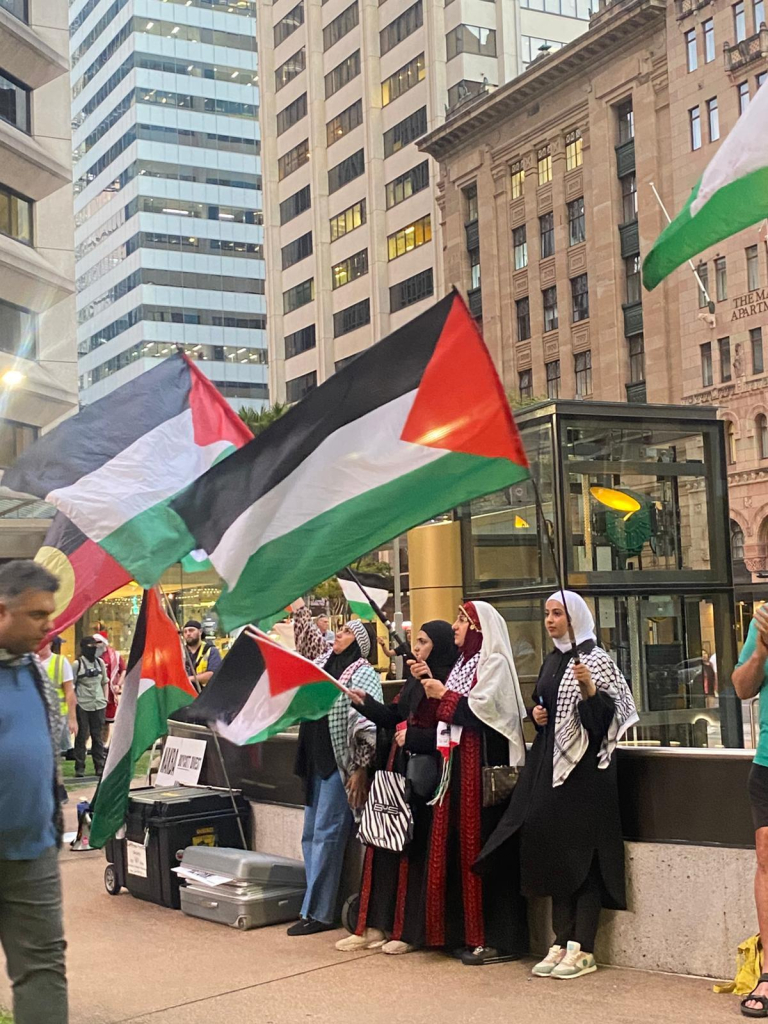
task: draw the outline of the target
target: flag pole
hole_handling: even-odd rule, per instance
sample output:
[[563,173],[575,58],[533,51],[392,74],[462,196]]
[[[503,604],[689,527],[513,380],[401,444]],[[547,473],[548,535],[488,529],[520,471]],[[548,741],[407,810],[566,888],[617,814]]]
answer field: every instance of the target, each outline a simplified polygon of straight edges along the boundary
[[[688,259],[688,263],[692,271],[698,285],[705,298],[709,312],[712,316],[715,312],[715,306],[701,277],[692,260]],[[668,223],[672,222],[671,218],[666,208],[654,183],[648,182],[660,207]]]
[[552,558],[556,576],[568,627],[568,632],[572,647],[572,654],[575,664],[580,663],[574,629],[565,594],[565,581],[561,561],[557,553],[552,534],[550,530],[550,524],[544,513],[541,497],[536,480],[532,473],[530,478],[534,491],[536,510],[547,537],[549,551]]
[[359,578],[351,567],[347,567],[347,571],[366,599],[371,606],[374,612],[385,627],[390,635],[398,641],[398,645],[395,652],[406,658],[412,653],[408,648],[405,638],[400,636],[395,626],[390,622],[376,603],[369,595]]

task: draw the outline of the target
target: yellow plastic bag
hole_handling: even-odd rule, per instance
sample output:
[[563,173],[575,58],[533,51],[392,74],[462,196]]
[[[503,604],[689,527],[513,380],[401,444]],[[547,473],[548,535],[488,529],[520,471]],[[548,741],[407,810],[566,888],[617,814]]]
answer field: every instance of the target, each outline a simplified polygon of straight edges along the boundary
[[726,984],[713,986],[714,992],[720,994],[734,994],[740,996],[748,995],[756,986],[762,972],[763,958],[763,951],[759,935],[754,935],[739,945],[737,953],[737,968],[734,980]]

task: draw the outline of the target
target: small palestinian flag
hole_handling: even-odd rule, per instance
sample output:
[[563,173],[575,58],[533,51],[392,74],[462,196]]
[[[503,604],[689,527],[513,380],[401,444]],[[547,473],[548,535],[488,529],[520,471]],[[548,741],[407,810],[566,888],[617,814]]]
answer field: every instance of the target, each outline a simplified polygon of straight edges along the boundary
[[[195,481],[214,463],[254,437],[210,381],[182,354],[176,354],[68,419],[29,448],[4,475],[3,485],[15,491],[44,498],[64,513],[87,538],[99,545],[142,585],[154,584],[159,577],[158,564],[163,568],[194,550],[194,544],[179,552],[179,539],[189,537],[184,525],[169,507],[170,499]],[[164,555],[170,548],[175,552],[169,563]]]
[[342,691],[334,679],[311,662],[271,641],[253,630],[246,630],[238,638],[222,664],[185,716],[187,720],[211,726],[220,736],[237,745],[259,743],[299,722],[316,720],[327,715]]
[[136,763],[155,741],[168,732],[167,720],[170,714],[195,700],[196,690],[188,679],[177,629],[163,609],[156,590],[145,592],[133,640],[124,684],[104,772],[95,799],[89,845],[100,849],[123,825]]
[[524,449],[492,359],[462,299],[455,292],[356,358],[247,445],[212,469],[171,504],[191,533],[171,562],[193,547],[204,549],[227,586],[216,608],[226,629],[266,618],[358,558],[418,524],[471,499],[517,483],[530,475]]
[[381,611],[390,595],[389,590],[380,585],[385,582],[385,578],[374,574],[363,574],[355,572],[356,580],[342,573],[338,574],[337,581],[352,614],[357,615],[361,620],[374,621],[378,616],[370,602],[374,602],[377,608]]
[[55,596],[56,600],[52,633],[60,633],[77,621],[92,606],[113,592],[131,581],[131,575],[101,547],[89,539],[62,513],[56,513],[41,548],[37,552],[35,560],[54,574],[60,582],[60,588]]

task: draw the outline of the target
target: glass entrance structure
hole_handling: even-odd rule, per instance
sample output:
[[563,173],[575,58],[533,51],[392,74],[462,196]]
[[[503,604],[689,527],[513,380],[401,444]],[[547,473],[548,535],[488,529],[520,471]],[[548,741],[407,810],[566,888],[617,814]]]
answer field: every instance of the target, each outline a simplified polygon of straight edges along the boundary
[[568,587],[581,592],[594,612],[599,643],[611,654],[632,686],[641,720],[626,740],[642,746],[743,746],[742,711],[729,682],[735,659],[733,594],[723,426],[714,409],[557,401],[533,406],[516,415],[532,468],[533,479],[460,508],[464,583],[468,596],[493,602],[508,622],[521,681],[532,687],[549,644],[542,623],[544,602],[557,586],[554,552],[563,567]]

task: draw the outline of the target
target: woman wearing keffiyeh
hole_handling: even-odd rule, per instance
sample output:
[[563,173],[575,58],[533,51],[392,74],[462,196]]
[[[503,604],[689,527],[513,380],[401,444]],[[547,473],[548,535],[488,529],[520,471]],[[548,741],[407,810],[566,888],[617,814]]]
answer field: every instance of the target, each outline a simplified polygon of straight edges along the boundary
[[557,592],[546,603],[545,626],[555,646],[542,665],[535,690],[533,717],[538,733],[503,821],[482,852],[477,868],[482,872],[503,856],[508,843],[519,832],[522,888],[526,896],[551,896],[555,942],[546,957],[532,969],[535,976],[572,979],[596,970],[593,952],[601,908],[626,909],[624,858],[614,753],[618,740],[638,719],[631,691],[614,661],[596,643],[594,618],[585,601],[574,592]]

